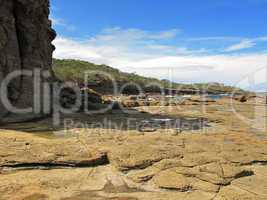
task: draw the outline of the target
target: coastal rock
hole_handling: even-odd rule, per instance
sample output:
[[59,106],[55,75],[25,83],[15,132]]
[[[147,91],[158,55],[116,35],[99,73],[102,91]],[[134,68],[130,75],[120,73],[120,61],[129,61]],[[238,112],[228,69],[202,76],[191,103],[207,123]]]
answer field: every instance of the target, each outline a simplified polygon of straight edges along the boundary
[[[55,32],[51,29],[51,22],[48,18],[49,14],[49,0],[1,0],[0,3],[0,83],[3,84],[5,79],[13,72],[24,70],[29,70],[30,73],[34,70],[39,70],[41,73],[46,71],[51,73],[52,57],[52,53],[54,49],[51,42],[56,36]],[[18,108],[24,108],[33,107],[34,103],[33,96],[34,90],[33,77],[19,74],[7,86],[7,91],[2,94],[6,94],[13,105]],[[47,82],[50,83],[53,78],[52,74],[48,77],[42,77],[40,81],[40,88],[37,89],[40,91],[40,99],[43,99],[43,84]],[[10,113],[10,109],[3,105],[3,101],[1,101],[0,106],[1,111],[0,118],[1,119],[5,118],[8,123],[7,115]],[[15,121],[26,120],[22,117],[17,117]],[[38,115],[43,115],[43,107]],[[12,120],[13,115],[8,118]],[[51,94],[45,94],[49,96]]]
[[[147,107],[146,113],[136,112],[131,116],[141,120],[148,120],[160,114],[169,117],[204,118],[216,120],[216,123],[210,123],[208,128],[204,131],[186,131],[174,136],[165,131],[160,129],[155,132],[142,134],[136,129],[126,129],[119,127],[108,129],[104,127],[69,128],[65,133],[63,125],[54,130],[49,123],[52,119],[45,119],[35,122],[9,124],[4,128],[9,130],[0,130],[0,199],[13,199],[17,200],[26,199],[75,199],[80,200],[89,199],[173,200],[182,199],[198,200],[245,199],[266,199],[267,191],[266,173],[267,155],[267,148],[266,131],[260,136],[259,129],[255,135],[250,127],[242,123],[228,112],[229,104],[220,103],[208,106],[205,114],[201,114],[201,106],[182,106],[178,109],[174,108],[165,113],[163,107]],[[64,116],[78,122],[94,124],[108,118],[113,123],[122,123],[126,115],[121,112],[90,117],[82,113]],[[240,107],[241,111],[248,115],[252,115],[252,107]],[[128,122],[131,126],[135,126],[137,120]]]
[[170,169],[161,172],[154,177],[153,180],[157,186],[161,188],[174,190],[182,192],[188,192],[192,191],[199,190],[212,193],[215,193],[219,191],[219,186],[214,184],[207,181],[203,181],[200,179],[196,178],[192,176],[188,176],[177,173],[174,169]]
[[137,142],[134,144],[129,145],[128,148],[119,148],[118,150],[114,151],[114,153],[111,158],[112,160],[119,170],[124,171],[130,170],[133,169],[144,169],[148,167],[153,165],[153,164],[168,158],[180,158],[182,154],[181,149],[176,147],[166,146],[162,145],[161,147],[159,146],[155,143],[157,141],[151,141],[149,144],[149,141],[145,141],[146,145],[143,145],[143,143],[138,144]]
[[193,187],[192,188],[192,183],[184,176],[175,172],[176,171],[171,170],[167,170],[160,173],[156,176],[155,176],[153,180],[158,187],[165,189],[171,189],[176,190],[181,192],[192,191]]
[[0,167],[4,170],[8,170],[24,168],[41,168],[64,167],[80,167],[87,166],[87,167],[100,165],[109,163],[106,153],[97,149],[96,147],[85,146],[78,141],[80,140],[74,140],[62,139],[50,141],[49,139],[45,139],[36,137],[32,137],[30,134],[17,132],[7,131],[1,131],[0,154]]

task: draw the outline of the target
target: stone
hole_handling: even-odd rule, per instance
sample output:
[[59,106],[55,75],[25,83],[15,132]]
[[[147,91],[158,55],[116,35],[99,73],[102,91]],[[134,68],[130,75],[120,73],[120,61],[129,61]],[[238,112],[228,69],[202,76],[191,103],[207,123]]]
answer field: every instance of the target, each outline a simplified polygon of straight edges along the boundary
[[153,179],[153,180],[157,186],[161,188],[168,189],[176,190],[181,192],[185,192],[199,190],[212,193],[215,193],[219,191],[219,186],[206,181],[203,181],[197,178],[180,174],[178,173],[173,169],[169,169],[161,172],[156,175]]
[[136,169],[144,169],[152,165],[165,159],[172,158],[180,158],[181,156],[181,149],[180,149],[176,147],[170,147],[158,146],[152,141],[146,145],[136,143],[133,145],[129,145],[128,148],[120,148],[114,151],[116,151],[113,156],[112,154],[112,160],[119,170],[123,171],[127,170]]
[[101,151],[94,147],[90,148],[89,146],[85,148],[81,143],[77,140],[60,139],[51,141],[48,139],[33,137],[29,134],[21,132],[1,131],[0,154],[0,167],[9,170],[24,168],[41,168],[62,167],[73,167],[94,166],[101,165],[109,163],[106,152]]
[[[110,131],[104,127],[98,128],[70,128],[66,137],[44,133],[53,130],[49,125],[51,119],[45,119],[34,122],[9,124],[2,129],[17,129],[17,131],[0,130],[0,199],[20,199],[43,198],[55,200],[62,199],[103,199],[174,200],[178,199],[197,200],[212,200],[267,199],[266,167],[267,159],[267,140],[263,137],[259,138],[252,134],[249,126],[244,125],[229,115],[228,104],[223,104],[207,107],[207,114],[199,114],[200,107],[185,106],[178,109],[160,113],[165,108],[159,107],[147,107],[147,113],[135,113],[134,117],[142,120],[150,118],[154,115],[200,117],[217,120],[216,124],[211,123],[212,128],[206,130],[201,134],[188,133],[186,132],[174,137],[161,130],[154,133],[141,134],[135,129],[130,130],[115,128]],[[81,113],[66,116],[71,117],[76,121],[93,124],[107,118],[114,122],[121,122],[127,116],[121,112],[90,117]],[[247,115],[251,115],[251,108],[246,105],[239,109]],[[30,134],[24,131],[35,133]],[[133,124],[137,123],[134,119]],[[63,131],[60,127],[59,132]]]
[[147,168],[143,170],[135,172],[131,172],[128,174],[128,178],[129,178],[136,183],[140,183],[148,181],[153,178],[156,174],[160,172],[160,170],[154,167],[151,167]]
[[231,186],[239,188],[245,191],[247,191],[251,193],[254,193],[255,195],[265,197],[267,200],[267,181],[265,177],[267,172],[267,171],[266,167],[262,166],[254,166],[252,168],[255,173],[255,175],[254,176],[250,176],[237,179],[233,181],[232,182]]
[[[51,68],[52,62],[52,54],[54,47],[51,43],[56,36],[55,32],[51,29],[51,22],[48,18],[49,14],[49,0],[1,0],[0,3],[0,84],[4,84],[4,79],[11,73],[16,71],[27,70],[33,71],[34,69],[38,69],[41,73],[47,71],[51,73],[50,78],[43,77],[40,84],[41,86],[45,83],[50,83],[52,79],[54,79]],[[20,75],[9,83],[7,89],[8,98],[15,107],[20,108],[24,108],[33,107],[34,103],[33,100],[34,94],[33,77]],[[14,115],[7,117],[12,112],[0,101],[0,107],[1,111],[0,120],[5,118],[5,122],[10,121],[7,119],[12,119]],[[40,99],[44,98],[43,91],[40,86]],[[19,119],[18,115],[15,121],[25,120],[22,115]],[[38,116],[43,115],[43,108],[41,108],[41,112],[37,114]],[[47,94],[45,95],[49,96],[52,94]]]
[[202,180],[196,178],[192,178],[191,183],[192,181],[192,187],[194,190],[198,190],[212,193],[217,193],[219,191],[220,187],[221,186],[216,185],[206,181],[202,181]]
[[182,192],[191,191],[193,188],[192,184],[188,178],[187,178],[183,175],[177,173],[173,170],[166,170],[161,172],[153,178],[153,180],[158,187],[165,189],[170,189],[180,191]]

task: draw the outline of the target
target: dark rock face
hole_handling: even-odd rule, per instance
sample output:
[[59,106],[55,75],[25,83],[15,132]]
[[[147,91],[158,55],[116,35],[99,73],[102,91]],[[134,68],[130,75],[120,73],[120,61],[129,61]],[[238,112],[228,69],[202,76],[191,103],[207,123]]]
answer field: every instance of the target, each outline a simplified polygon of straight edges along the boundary
[[[19,70],[28,70],[32,71],[35,69],[39,69],[41,73],[45,71],[51,71],[53,46],[51,42],[56,36],[55,32],[51,29],[51,22],[48,18],[49,14],[49,0],[0,0],[0,83],[2,84],[4,79],[12,72]],[[24,108],[33,107],[34,102],[33,99],[34,95],[33,88],[34,88],[33,79],[31,76],[19,75],[8,84],[8,96],[14,106],[20,108]],[[47,94],[42,96],[42,85],[45,83],[49,83],[52,81],[53,75],[45,77],[41,77],[40,86],[38,90],[40,93],[40,99],[49,98]],[[6,119],[10,114],[9,110],[4,106],[1,100],[0,107],[0,120]],[[40,115],[42,114],[42,105]],[[32,117],[36,117],[33,114]]]

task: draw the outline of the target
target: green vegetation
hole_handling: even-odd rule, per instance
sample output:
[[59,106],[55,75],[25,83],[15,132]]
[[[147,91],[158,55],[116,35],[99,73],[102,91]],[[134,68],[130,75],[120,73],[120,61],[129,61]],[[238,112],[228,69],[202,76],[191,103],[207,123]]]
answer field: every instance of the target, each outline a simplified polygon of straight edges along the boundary
[[[120,86],[126,83],[132,82],[141,86],[141,87],[145,87],[147,85],[152,83],[156,83],[160,85],[165,88],[182,89],[188,90],[205,89],[210,93],[230,93],[234,90],[238,91],[241,93],[245,92],[239,89],[221,84],[216,83],[194,84],[186,84],[172,83],[167,80],[160,80],[155,78],[151,78],[142,76],[132,73],[126,73],[114,68],[110,67],[106,65],[98,65],[84,61],[78,60],[72,60],[68,59],[64,60],[54,59],[53,62],[53,69],[55,74],[60,80],[65,81],[74,81],[80,84],[84,83],[85,76],[85,72],[89,72],[98,71],[97,73],[89,73],[88,78],[88,84],[95,85],[101,87],[106,87],[110,86],[110,79],[106,76],[105,76],[100,72],[104,72],[112,76]],[[154,91],[155,88],[150,88],[151,91]]]

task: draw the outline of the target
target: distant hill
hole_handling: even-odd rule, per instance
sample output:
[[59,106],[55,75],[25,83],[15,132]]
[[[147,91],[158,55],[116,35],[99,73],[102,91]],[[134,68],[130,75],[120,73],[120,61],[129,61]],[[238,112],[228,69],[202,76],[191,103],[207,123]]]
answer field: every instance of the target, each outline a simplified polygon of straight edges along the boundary
[[[97,65],[86,61],[66,59],[62,60],[58,59],[53,59],[53,69],[55,74],[60,80],[65,81],[73,81],[81,84],[84,82],[85,72],[90,72],[94,71],[105,72],[110,75],[115,79],[119,86],[123,85],[130,82],[140,85],[144,89],[149,92],[157,92],[159,88],[151,87],[144,87],[148,85],[148,84],[155,83],[160,85],[166,89],[177,89],[187,91],[194,90],[195,92],[196,88],[202,90],[208,88],[206,92],[213,94],[231,93],[234,90],[239,93],[244,93],[244,91],[240,89],[225,85],[217,83],[185,84],[176,83],[172,83],[167,80],[161,80],[154,78],[141,76],[133,73],[129,73],[123,72],[119,70],[106,65]],[[97,90],[105,89],[106,92],[111,85],[111,81],[105,76],[100,73],[95,73],[88,76],[88,80],[89,84]],[[130,93],[135,90],[134,86],[130,86],[123,91],[129,90],[129,94]]]

